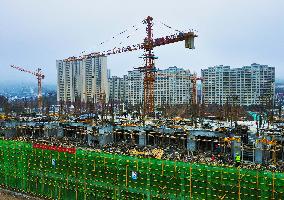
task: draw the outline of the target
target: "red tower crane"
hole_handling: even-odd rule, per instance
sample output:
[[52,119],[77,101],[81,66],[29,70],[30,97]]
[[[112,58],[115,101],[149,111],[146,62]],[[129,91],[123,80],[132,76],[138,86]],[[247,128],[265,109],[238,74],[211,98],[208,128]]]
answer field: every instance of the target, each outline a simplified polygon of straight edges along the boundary
[[40,68],[38,68],[35,72],[28,70],[24,69],[24,68],[12,65],[11,66],[11,67],[23,72],[31,74],[37,77],[38,83],[38,112],[42,113],[42,108],[43,104],[42,99],[42,78],[43,80],[45,76],[42,72]]
[[143,43],[138,44],[130,46],[119,48],[114,48],[110,50],[101,52],[96,52],[85,55],[78,57],[70,57],[64,60],[67,61],[83,60],[81,59],[97,56],[106,56],[121,53],[133,51],[138,50],[144,50],[143,58],[146,64],[142,67],[137,68],[139,71],[144,73],[144,81],[143,79],[144,92],[143,99],[144,103],[143,108],[143,112],[144,116],[152,114],[154,111],[154,88],[155,76],[156,70],[154,60],[158,58],[153,54],[153,49],[156,47],[174,43],[185,41],[185,48],[194,49],[194,38],[198,36],[193,31],[185,32],[180,32],[176,34],[154,39],[153,36],[153,18],[149,16],[142,22],[146,25],[146,32],[147,34],[145,38]]
[[197,104],[197,81],[200,80],[201,82],[201,88],[202,86],[201,95],[201,104],[202,102],[204,93],[203,95],[203,78],[201,77],[197,77],[197,75],[195,72],[191,78],[191,81],[193,85],[192,91],[193,97],[192,102],[193,106],[195,104]]
[[143,99],[144,103],[143,110],[144,115],[146,115],[154,112],[154,90],[155,74],[155,70],[156,72],[154,61],[157,58],[154,56],[153,49],[153,35],[152,30],[153,24],[152,22],[153,18],[149,16],[148,16],[144,22],[145,23],[147,24],[146,30],[147,34],[147,36],[144,40],[144,49],[145,53],[144,56],[145,66],[143,67],[138,68],[140,71],[144,73],[144,79],[143,84],[144,88]]

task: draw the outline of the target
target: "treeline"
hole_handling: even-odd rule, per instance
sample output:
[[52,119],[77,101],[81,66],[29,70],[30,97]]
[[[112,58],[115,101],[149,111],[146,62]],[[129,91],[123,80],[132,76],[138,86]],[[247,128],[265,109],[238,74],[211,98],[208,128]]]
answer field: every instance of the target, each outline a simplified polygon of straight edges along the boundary
[[[2,95],[0,95],[0,112],[1,112],[7,115],[13,113],[20,114],[27,113],[31,113],[36,111],[38,105],[37,98],[29,98],[13,99],[9,99],[6,97]],[[43,99],[43,109],[49,111],[51,105],[56,105],[56,96],[55,94],[51,94],[47,96],[44,96]]]

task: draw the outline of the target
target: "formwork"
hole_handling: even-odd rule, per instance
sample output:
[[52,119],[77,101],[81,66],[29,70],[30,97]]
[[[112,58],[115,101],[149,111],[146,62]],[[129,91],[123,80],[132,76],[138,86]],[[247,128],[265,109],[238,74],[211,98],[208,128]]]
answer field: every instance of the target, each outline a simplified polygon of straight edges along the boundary
[[0,140],[0,182],[2,187],[21,192],[48,199],[64,199],[68,200],[87,199],[93,200],[116,199],[120,200],[125,199],[208,199],[247,199],[251,200],[280,199],[284,199],[284,174],[271,172],[223,167],[199,164],[194,164],[183,162],[178,162],[148,158],[142,158],[98,152],[83,149],[69,150],[65,148],[47,147],[42,148],[42,146],[24,142]]

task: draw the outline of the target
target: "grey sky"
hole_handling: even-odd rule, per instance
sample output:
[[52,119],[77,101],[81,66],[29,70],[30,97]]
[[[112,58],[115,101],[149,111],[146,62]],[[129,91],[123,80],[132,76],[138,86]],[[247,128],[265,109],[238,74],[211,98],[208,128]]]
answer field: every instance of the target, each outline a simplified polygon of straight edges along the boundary
[[[284,72],[284,61],[283,57],[284,47],[284,0],[278,0],[185,0],[181,1],[149,0],[140,1],[126,0],[99,1],[93,0],[0,0],[0,80],[34,80],[31,76],[9,68],[10,64],[26,66],[32,69],[41,66],[46,74],[46,82],[51,83],[56,81],[56,70],[55,61],[69,56],[78,55],[85,50],[92,50],[97,51],[106,50],[119,45],[120,40],[114,39],[102,46],[96,46],[101,42],[106,40],[114,35],[135,24],[140,23],[148,15],[152,16],[156,19],[181,30],[196,29],[199,36],[196,40],[196,50],[189,50],[184,48],[184,43],[164,46],[156,49],[155,53],[159,58],[155,64],[159,68],[174,66],[188,68],[199,73],[201,68],[221,64],[237,67],[250,64],[254,62],[276,66],[276,75],[279,79]],[[108,58],[108,66],[111,70],[112,75],[119,75],[126,74],[128,70],[141,65],[142,61],[138,58],[142,52],[140,51],[110,56]],[[122,38],[124,44],[136,44],[144,35],[145,30],[142,29],[127,40]],[[168,35],[175,32],[164,28],[154,27],[154,36]]]

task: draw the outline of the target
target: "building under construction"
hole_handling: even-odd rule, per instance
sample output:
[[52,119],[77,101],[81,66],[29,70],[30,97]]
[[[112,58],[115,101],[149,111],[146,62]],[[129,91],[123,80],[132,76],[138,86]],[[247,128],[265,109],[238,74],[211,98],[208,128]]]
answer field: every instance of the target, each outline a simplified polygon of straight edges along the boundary
[[257,170],[236,168],[190,163],[186,162],[163,160],[148,158],[143,158],[114,154],[108,154],[100,152],[78,148],[39,143],[34,143],[0,140],[0,173],[1,187],[29,194],[46,199],[58,199],[75,200],[88,199],[92,200],[97,199],[136,199],[208,199],[212,200],[216,199],[248,199],[252,200],[263,199],[284,199],[283,181],[284,177],[283,173]]
[[77,103],[87,104],[88,103],[94,104],[100,101],[100,94],[105,94],[107,101],[109,96],[108,92],[107,69],[107,56],[93,56],[88,58],[79,58],[75,60],[69,59],[61,60],[57,60],[56,64],[57,66],[57,99],[58,103],[66,104],[69,106],[73,105],[73,106]]
[[[105,94],[105,101],[109,97],[108,92],[107,80],[104,81],[103,77],[107,77],[107,68],[102,68],[101,73],[105,75],[97,79],[101,81],[100,90],[96,92],[96,81],[94,80],[100,73],[100,71],[92,68],[92,66],[98,63],[92,61],[98,58],[128,52],[139,50],[143,50],[144,52],[141,58],[144,60],[144,66],[135,69],[143,73],[143,103],[143,116],[153,115],[155,107],[154,86],[156,78],[156,70],[155,61],[157,58],[154,53],[154,48],[183,41],[185,42],[185,48],[194,49],[194,38],[197,37],[193,30],[185,31],[174,30],[176,33],[166,36],[158,38],[154,38],[153,32],[154,20],[151,16],[149,16],[141,22],[146,26],[146,36],[143,42],[125,47],[114,47],[109,50],[101,52],[94,52],[77,57],[73,56],[58,62],[57,61],[58,69],[58,81],[59,95],[59,101],[75,103],[76,91],[77,88],[78,93],[82,92],[81,96],[90,94],[91,101],[96,98],[96,94]],[[75,83],[79,78],[74,78],[75,76],[76,70],[83,70],[79,67],[73,67],[82,61],[82,67],[86,69],[82,73],[84,79],[80,79],[82,83],[89,78],[85,85],[81,83]],[[160,22],[165,27],[172,29],[170,26]],[[91,65],[89,71],[87,69],[87,65]],[[90,87],[84,87],[89,83]],[[127,31],[124,31],[119,34],[122,34]],[[68,94],[66,99],[66,91]]]
[[[173,105],[190,104],[192,100],[192,89],[193,85],[191,81],[192,74],[187,70],[180,68],[174,67],[170,67],[162,70],[157,69],[155,80],[154,88],[154,92],[155,106],[167,105]],[[120,103],[125,103],[129,105],[140,105],[143,101],[143,74],[138,71],[128,71],[128,75],[127,75],[122,78],[112,77],[109,80],[109,84],[110,100],[120,100]]]

